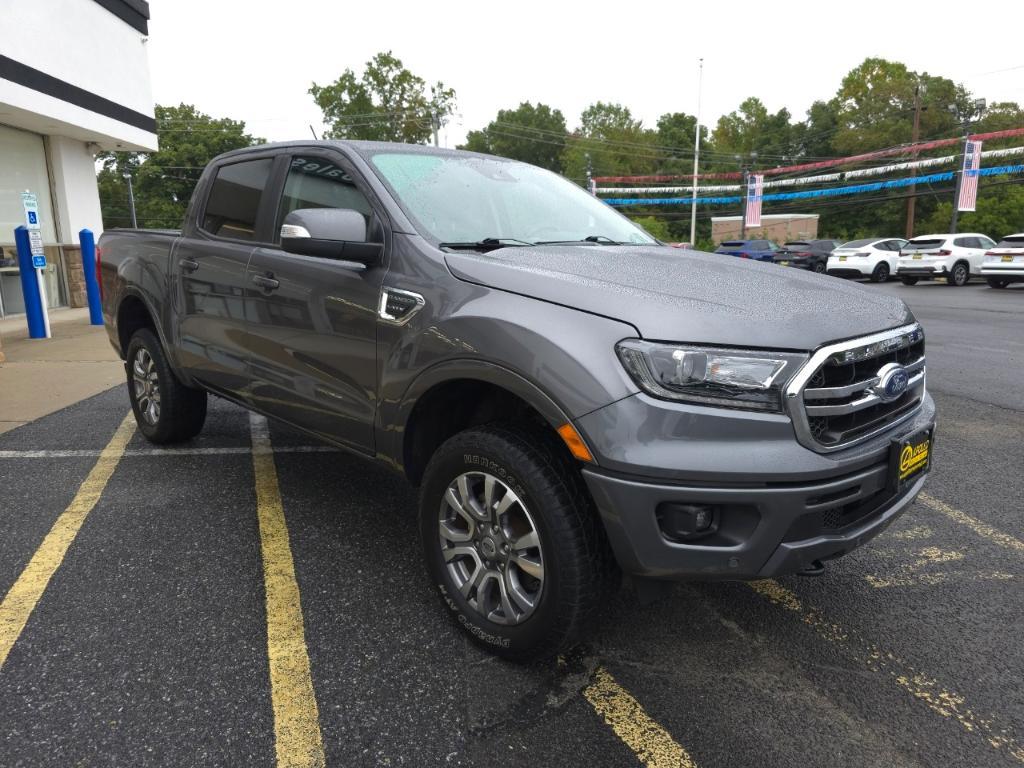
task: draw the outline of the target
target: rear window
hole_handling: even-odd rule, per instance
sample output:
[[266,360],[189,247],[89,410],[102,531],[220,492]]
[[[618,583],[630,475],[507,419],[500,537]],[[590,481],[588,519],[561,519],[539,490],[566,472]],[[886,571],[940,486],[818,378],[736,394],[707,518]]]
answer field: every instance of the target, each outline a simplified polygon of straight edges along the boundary
[[203,218],[202,228],[211,234],[232,239],[255,240],[257,215],[273,162],[271,157],[257,160],[240,162],[220,167],[212,184]]
[[723,241],[719,247],[743,247],[746,241]]
[[793,241],[789,242],[786,242],[784,247],[793,249],[797,249],[801,248],[805,249],[809,247],[809,243],[802,241]]
[[867,246],[877,241],[872,238],[868,239],[861,239],[847,242],[838,247],[842,248],[857,248]]
[[1001,248],[1013,248],[1024,249],[1024,236],[1016,236],[1012,237],[1007,237],[1001,240],[996,247]]
[[944,244],[945,240],[943,239],[915,239],[908,242],[904,248],[908,250],[913,249],[930,249],[939,248]]

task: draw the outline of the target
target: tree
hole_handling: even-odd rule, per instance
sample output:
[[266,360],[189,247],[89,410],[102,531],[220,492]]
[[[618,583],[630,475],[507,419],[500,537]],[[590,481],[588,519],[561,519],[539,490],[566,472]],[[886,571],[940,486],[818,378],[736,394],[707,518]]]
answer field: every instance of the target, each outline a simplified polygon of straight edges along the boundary
[[434,120],[439,128],[455,110],[455,91],[438,82],[430,86],[428,95],[426,82],[404,67],[402,62],[389,51],[376,54],[366,65],[361,77],[348,68],[334,83],[323,86],[313,83],[309,90],[329,127],[326,137],[417,143],[425,143],[432,134]]
[[952,104],[964,114],[970,109],[971,99],[966,90],[949,79],[911,71],[904,64],[879,58],[868,58],[844,77],[836,96],[838,125],[833,144],[836,151],[843,155],[861,153],[911,142],[914,108],[915,88],[921,88],[922,107],[919,135],[924,139],[948,135],[957,129],[957,116],[947,108]]
[[[1024,187],[1020,183],[1020,176],[1013,176],[1008,179],[1000,179],[986,183],[987,179],[981,179],[975,212],[961,212],[958,218],[958,230],[962,232],[979,232],[998,240],[1007,235],[1024,231]],[[934,207],[934,212],[917,228],[921,232],[945,232],[949,229],[952,213],[952,197]]]
[[661,157],[656,147],[656,132],[643,128],[642,121],[635,119],[628,108],[622,105],[598,102],[587,107],[581,115],[581,125],[568,139],[562,159],[563,174],[580,184],[585,180],[588,164],[595,175],[643,174],[656,172]]
[[[742,102],[738,109],[720,118],[712,134],[712,142],[719,157],[726,158],[730,155],[739,155],[742,162],[746,162],[752,153],[756,152],[759,158],[758,165],[775,165],[776,161],[796,155],[797,150],[794,140],[794,130],[789,112],[785,107],[772,115],[758,98],[750,97]],[[724,165],[728,165],[728,160],[723,160]]]
[[195,185],[208,162],[221,153],[261,143],[265,140],[246,133],[244,122],[223,118],[215,118],[200,112],[192,105],[181,104],[177,106],[155,106],[159,150],[153,153],[105,152],[97,156],[102,168],[97,174],[104,228],[130,226],[127,185],[123,176],[127,172],[132,178],[139,227],[168,228],[180,227]]
[[629,216],[633,222],[641,227],[652,236],[662,241],[671,241],[674,239],[670,230],[666,222],[652,215],[638,216]]
[[536,106],[529,102],[524,102],[514,109],[500,110],[494,120],[481,130],[468,132],[466,143],[458,148],[516,159],[557,172],[562,170],[561,157],[564,150],[567,135],[565,118],[560,111],[539,102]]

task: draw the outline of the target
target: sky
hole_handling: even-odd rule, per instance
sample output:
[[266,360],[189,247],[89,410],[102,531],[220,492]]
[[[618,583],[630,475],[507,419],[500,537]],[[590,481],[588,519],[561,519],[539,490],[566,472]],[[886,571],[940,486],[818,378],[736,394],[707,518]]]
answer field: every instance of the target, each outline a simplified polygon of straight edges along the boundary
[[151,0],[149,58],[154,100],[161,104],[190,103],[209,115],[243,120],[252,134],[271,140],[310,138],[310,124],[319,136],[323,130],[322,116],[307,92],[312,82],[328,85],[348,67],[359,73],[376,52],[390,50],[414,73],[430,83],[440,80],[457,91],[457,113],[441,133],[441,144],[455,147],[469,131],[487,125],[501,108],[513,108],[523,101],[541,101],[563,112],[570,130],[578,125],[580,112],[596,100],[622,103],[651,128],[665,112],[698,110],[698,58],[704,59],[701,122],[712,125],[748,96],[757,95],[773,113],[784,106],[799,120],[813,101],[833,96],[845,74],[870,55],[903,61],[910,69],[951,78],[990,102],[1024,100],[1024,51],[1016,44],[995,44],[980,32],[958,49],[953,21],[965,8],[954,2],[909,3],[862,0],[855,4],[777,0],[772,3],[627,3],[518,0],[514,3],[445,1],[356,3],[325,0],[231,0]]

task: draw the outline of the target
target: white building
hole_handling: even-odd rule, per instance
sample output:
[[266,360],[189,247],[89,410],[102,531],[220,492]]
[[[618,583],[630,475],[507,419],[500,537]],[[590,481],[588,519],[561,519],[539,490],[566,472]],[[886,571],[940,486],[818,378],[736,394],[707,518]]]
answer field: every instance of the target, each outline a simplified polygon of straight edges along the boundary
[[24,312],[14,244],[14,228],[25,223],[21,192],[36,193],[48,266],[46,278],[49,306],[82,306],[85,300],[77,233],[85,227],[100,235],[102,224],[94,157],[101,150],[153,151],[158,148],[147,56],[149,6],[145,0],[0,0],[0,250],[0,316]]

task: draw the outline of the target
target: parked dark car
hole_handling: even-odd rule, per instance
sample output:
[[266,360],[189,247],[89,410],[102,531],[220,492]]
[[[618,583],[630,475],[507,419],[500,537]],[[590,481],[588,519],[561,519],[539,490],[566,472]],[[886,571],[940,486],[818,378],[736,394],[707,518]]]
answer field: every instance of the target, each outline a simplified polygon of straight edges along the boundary
[[[479,154],[393,143],[310,141],[249,147],[214,158],[196,185],[181,231],[107,229],[97,250],[104,318],[111,343],[125,362],[128,395],[142,436],[158,445],[189,440],[202,430],[211,393],[388,467],[419,488],[419,537],[431,584],[458,627],[496,654],[519,659],[552,656],[578,640],[625,571],[641,590],[666,579],[764,579],[791,573],[819,574],[823,564],[868,542],[908,509],[925,482],[935,410],[925,387],[925,333],[902,299],[846,282],[661,244],[612,208],[556,174],[519,162]],[[413,525],[390,527],[392,515],[356,514],[340,498],[331,526],[357,525],[378,537],[411,535]],[[382,560],[375,610],[388,611],[394,565]],[[775,247],[762,239],[747,255]]]
[[779,246],[770,240],[758,239],[754,240],[738,240],[724,241],[716,248],[715,253],[725,254],[747,259],[770,262],[775,252],[779,250]]
[[833,250],[841,245],[838,241],[827,239],[816,239],[812,240],[801,240],[788,242],[773,255],[773,260],[776,264],[804,269],[822,274],[826,272],[829,256]]

